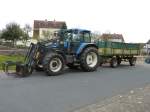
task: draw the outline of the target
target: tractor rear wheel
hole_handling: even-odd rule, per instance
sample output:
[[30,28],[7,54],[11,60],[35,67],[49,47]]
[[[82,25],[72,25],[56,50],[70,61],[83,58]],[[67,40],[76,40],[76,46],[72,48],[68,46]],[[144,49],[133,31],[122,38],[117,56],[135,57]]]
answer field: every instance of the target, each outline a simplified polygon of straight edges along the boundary
[[97,49],[93,47],[88,47],[90,48],[86,48],[83,52],[80,57],[80,65],[83,70],[87,72],[95,71],[99,65],[99,61],[98,50]]
[[43,62],[44,64],[44,69],[47,74],[47,75],[51,76],[55,76],[61,74],[63,72],[64,66],[64,59],[60,54],[56,53],[51,53],[47,55],[46,55]]

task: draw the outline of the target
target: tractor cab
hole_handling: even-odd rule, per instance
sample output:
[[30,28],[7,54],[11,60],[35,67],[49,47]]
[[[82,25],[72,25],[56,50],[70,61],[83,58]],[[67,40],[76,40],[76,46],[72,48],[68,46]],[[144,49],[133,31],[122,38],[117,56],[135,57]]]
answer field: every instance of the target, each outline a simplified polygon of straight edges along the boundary
[[64,32],[64,38],[65,40],[69,40],[71,42],[75,42],[79,43],[84,42],[90,43],[91,42],[91,38],[90,33],[92,33],[88,30],[74,29],[69,29],[65,31]]
[[63,33],[61,33],[60,37],[63,37],[64,45],[65,52],[66,50],[67,52],[72,54],[73,52],[73,54],[76,53],[80,46],[84,43],[91,43],[91,32],[89,30],[77,29],[70,29],[63,31]]

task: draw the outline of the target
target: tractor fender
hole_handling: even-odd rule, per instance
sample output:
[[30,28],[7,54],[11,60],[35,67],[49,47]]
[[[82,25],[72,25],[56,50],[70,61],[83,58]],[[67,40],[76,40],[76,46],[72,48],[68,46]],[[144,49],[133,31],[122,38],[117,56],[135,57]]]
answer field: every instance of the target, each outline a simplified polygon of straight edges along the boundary
[[61,55],[64,59],[65,60],[66,60],[66,56],[64,52],[60,50],[56,50],[57,53]]
[[89,47],[93,47],[98,48],[98,46],[96,44],[92,43],[82,43],[79,48],[78,48],[76,52],[76,56],[78,56],[83,52],[85,48]]
[[64,52],[58,49],[50,49],[45,55],[44,57],[50,55],[52,53],[57,53],[61,55],[64,59],[65,61],[66,59],[66,57]]

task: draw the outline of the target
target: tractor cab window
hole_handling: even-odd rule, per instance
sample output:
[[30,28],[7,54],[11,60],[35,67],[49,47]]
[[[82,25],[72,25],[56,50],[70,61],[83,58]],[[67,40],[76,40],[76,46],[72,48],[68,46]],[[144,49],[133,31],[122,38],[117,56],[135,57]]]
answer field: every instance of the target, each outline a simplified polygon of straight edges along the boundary
[[75,42],[88,42],[86,43],[91,42],[91,38],[90,33],[89,31],[85,31],[73,30],[69,30],[67,31],[62,33],[61,36],[61,38],[62,36],[64,40]]
[[74,34],[73,32],[72,37],[72,41],[75,42],[81,41],[80,40],[80,39],[78,35],[79,34]]
[[73,33],[72,31],[72,42],[79,42],[80,40],[80,36],[79,38],[78,32],[74,31]]
[[88,42],[86,43],[91,42],[91,40],[90,33],[88,32],[73,32],[72,35],[72,41],[75,42]]
[[90,33],[88,32],[84,32],[84,42],[91,42],[91,40]]

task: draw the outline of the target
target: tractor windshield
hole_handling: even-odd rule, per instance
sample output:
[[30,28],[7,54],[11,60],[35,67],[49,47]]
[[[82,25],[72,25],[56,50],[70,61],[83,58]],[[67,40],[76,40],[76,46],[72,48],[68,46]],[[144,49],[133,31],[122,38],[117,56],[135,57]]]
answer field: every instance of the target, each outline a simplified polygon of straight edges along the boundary
[[73,42],[80,41],[80,38],[78,34],[78,31],[74,30],[66,30],[64,31],[59,33],[60,37],[64,38],[62,39],[73,41]]
[[69,29],[71,30],[66,30],[60,33],[61,35],[59,36],[66,40],[69,40],[73,42],[90,42],[91,41],[90,32],[89,31],[85,31],[75,30]]

